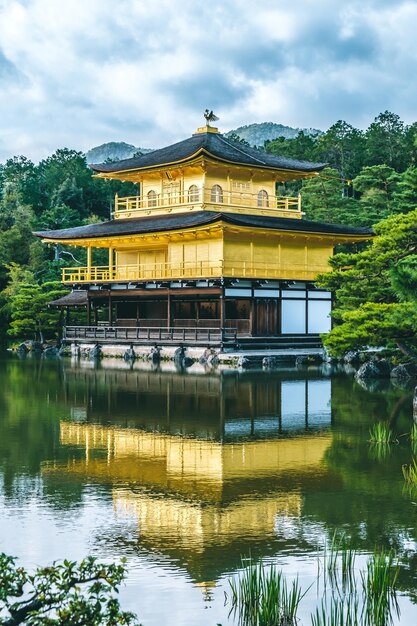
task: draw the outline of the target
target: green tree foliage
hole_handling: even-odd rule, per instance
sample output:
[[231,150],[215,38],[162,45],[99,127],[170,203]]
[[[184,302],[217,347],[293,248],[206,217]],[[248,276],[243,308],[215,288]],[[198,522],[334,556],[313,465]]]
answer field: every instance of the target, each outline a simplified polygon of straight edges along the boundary
[[121,565],[100,563],[90,557],[78,563],[66,560],[61,563],[55,562],[49,566],[37,568],[33,573],[29,573],[26,569],[17,565],[15,558],[1,553],[0,558],[0,623],[4,626],[16,626],[20,625],[33,626],[87,626],[138,625],[135,615],[131,613],[122,611],[116,595],[125,576],[124,561]]
[[244,146],[249,146],[250,144],[244,139],[234,132],[233,132],[229,134],[228,137],[229,140],[234,142],[239,143]]
[[417,305],[417,255],[412,255],[412,254],[401,260],[396,266],[391,269],[390,275],[393,288],[396,294],[401,301],[416,303]]
[[273,154],[281,155],[300,160],[307,160],[314,161],[316,158],[316,152],[317,136],[304,133],[303,131],[300,131],[296,137],[288,139],[282,136],[279,137],[273,140],[266,140],[264,148],[269,152]]
[[79,211],[64,204],[53,206],[42,213],[36,221],[36,225],[39,230],[51,230],[67,228],[81,225],[83,221],[81,220]]
[[392,204],[393,197],[400,179],[400,175],[392,168],[386,165],[365,166],[358,176],[352,180],[353,188],[359,195],[359,212],[361,215],[360,223],[364,225],[371,225],[387,217],[394,212]]
[[302,201],[302,207],[307,219],[315,221],[335,223],[341,223],[355,225],[362,222],[358,215],[358,204],[355,199],[346,196],[344,190],[344,184],[341,180],[337,170],[330,168],[325,168],[320,175],[304,180],[301,187]]
[[407,133],[407,129],[397,114],[386,111],[377,116],[366,132],[366,164],[370,165],[379,164],[386,164],[398,171],[402,171],[407,167],[410,156],[409,151],[405,148],[410,148]]
[[7,265],[10,263],[17,263],[23,265],[28,265],[30,257],[30,245],[33,240],[32,235],[33,214],[30,206],[23,204],[20,195],[16,189],[16,185],[12,183],[7,183],[3,189],[2,197],[0,200],[0,290],[4,287],[7,281]]
[[40,202],[39,176],[38,169],[33,162],[23,156],[16,156],[7,160],[5,164],[1,169],[0,174],[0,185],[2,190],[9,185],[13,185],[16,192],[25,204],[29,205],[33,208],[38,207]]
[[3,310],[7,315],[10,321],[8,332],[11,337],[24,338],[29,337],[43,342],[46,336],[57,337],[59,328],[58,323],[60,313],[54,309],[47,308],[49,302],[62,296],[69,291],[58,281],[40,283],[36,281],[33,273],[29,269],[25,269],[13,263],[9,268],[9,284],[3,292],[1,298],[4,303]]
[[[364,133],[343,120],[339,120],[325,133],[318,137],[315,149],[315,153],[319,156],[322,161],[329,163],[330,166],[338,171],[341,179],[351,179],[358,173],[364,162],[366,142]],[[346,186],[346,192],[349,192]]]
[[318,281],[321,286],[334,292],[336,300],[332,316],[336,324],[332,331],[324,338],[324,343],[333,355],[342,355],[347,349],[375,346],[397,347],[409,354],[414,352],[417,341],[416,337],[417,325],[417,301],[414,291],[416,276],[417,232],[417,209],[406,214],[393,215],[374,226],[377,235],[367,249],[358,253],[342,253],[335,255],[331,261],[332,269],[330,273],[321,275]]
[[400,176],[399,180],[392,193],[392,201],[391,206],[392,212],[399,213],[404,213],[413,210],[417,207],[417,167],[413,165],[405,170]]

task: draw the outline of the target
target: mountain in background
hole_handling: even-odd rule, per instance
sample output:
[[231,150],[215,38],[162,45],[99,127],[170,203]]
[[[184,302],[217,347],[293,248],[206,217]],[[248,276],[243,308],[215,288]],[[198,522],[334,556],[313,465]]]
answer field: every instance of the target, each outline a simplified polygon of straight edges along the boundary
[[108,142],[89,150],[86,154],[86,160],[88,164],[93,164],[102,163],[108,161],[117,161],[130,158],[137,152],[144,153],[150,152],[152,150],[133,146],[134,145],[123,142]]
[[262,123],[256,123],[239,127],[225,134],[226,137],[233,134],[237,135],[248,142],[252,146],[256,146],[263,147],[265,141],[275,139],[278,137],[282,136],[288,139],[296,137],[299,132],[302,131],[308,135],[322,134],[321,130],[310,128],[295,128],[271,122],[264,122]]
[[[263,122],[243,126],[227,132],[224,136],[236,135],[245,140],[252,146],[256,146],[263,147],[265,141],[275,139],[282,136],[288,139],[295,137],[301,130],[308,135],[322,134],[321,130],[310,128],[295,128],[271,122]],[[89,150],[86,154],[86,159],[88,164],[93,164],[102,163],[108,161],[116,161],[131,158],[135,153],[140,152],[144,154],[153,151],[150,149],[142,148],[123,142],[108,142]]]

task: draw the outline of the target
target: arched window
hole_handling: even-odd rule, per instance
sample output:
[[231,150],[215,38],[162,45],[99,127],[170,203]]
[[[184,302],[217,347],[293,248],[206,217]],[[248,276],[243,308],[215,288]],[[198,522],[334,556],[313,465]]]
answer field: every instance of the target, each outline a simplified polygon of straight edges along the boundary
[[223,191],[221,186],[217,184],[212,187],[211,192],[211,202],[219,203],[223,203]]
[[260,190],[258,194],[258,207],[269,207],[269,198],[268,194],[266,190]]
[[154,190],[150,190],[147,194],[148,203],[148,207],[156,207],[157,205],[157,195],[155,191]]
[[194,184],[189,187],[188,192],[188,201],[191,202],[198,202],[200,194],[197,185]]

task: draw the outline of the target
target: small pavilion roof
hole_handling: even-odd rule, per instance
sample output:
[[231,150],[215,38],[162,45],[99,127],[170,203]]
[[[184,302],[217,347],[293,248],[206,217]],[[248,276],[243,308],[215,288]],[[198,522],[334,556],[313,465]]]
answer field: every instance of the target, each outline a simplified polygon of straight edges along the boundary
[[74,290],[64,296],[53,301],[49,302],[49,306],[57,307],[76,306],[86,306],[88,302],[86,290]]
[[115,162],[89,165],[95,172],[107,174],[135,170],[157,168],[164,165],[182,163],[193,159],[201,155],[212,156],[216,161],[220,161],[260,168],[295,171],[309,173],[317,172],[323,169],[327,164],[296,160],[272,154],[231,140],[217,132],[198,132],[187,139],[163,148],[135,157]]
[[151,233],[186,229],[213,224],[219,222],[246,227],[306,233],[313,233],[346,236],[372,237],[374,233],[371,228],[349,226],[316,222],[306,220],[275,217],[216,212],[212,211],[199,211],[199,212],[121,219],[58,230],[40,231],[33,233],[37,236],[46,239],[63,241],[68,240],[97,238]]

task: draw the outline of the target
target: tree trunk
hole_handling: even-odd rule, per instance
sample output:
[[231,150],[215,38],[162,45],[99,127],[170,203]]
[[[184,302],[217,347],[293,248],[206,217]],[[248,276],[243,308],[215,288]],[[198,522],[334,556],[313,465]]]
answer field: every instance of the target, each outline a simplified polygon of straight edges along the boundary
[[415,360],[417,360],[417,352],[412,348],[400,341],[396,341],[396,344],[399,349],[405,356],[413,358]]

